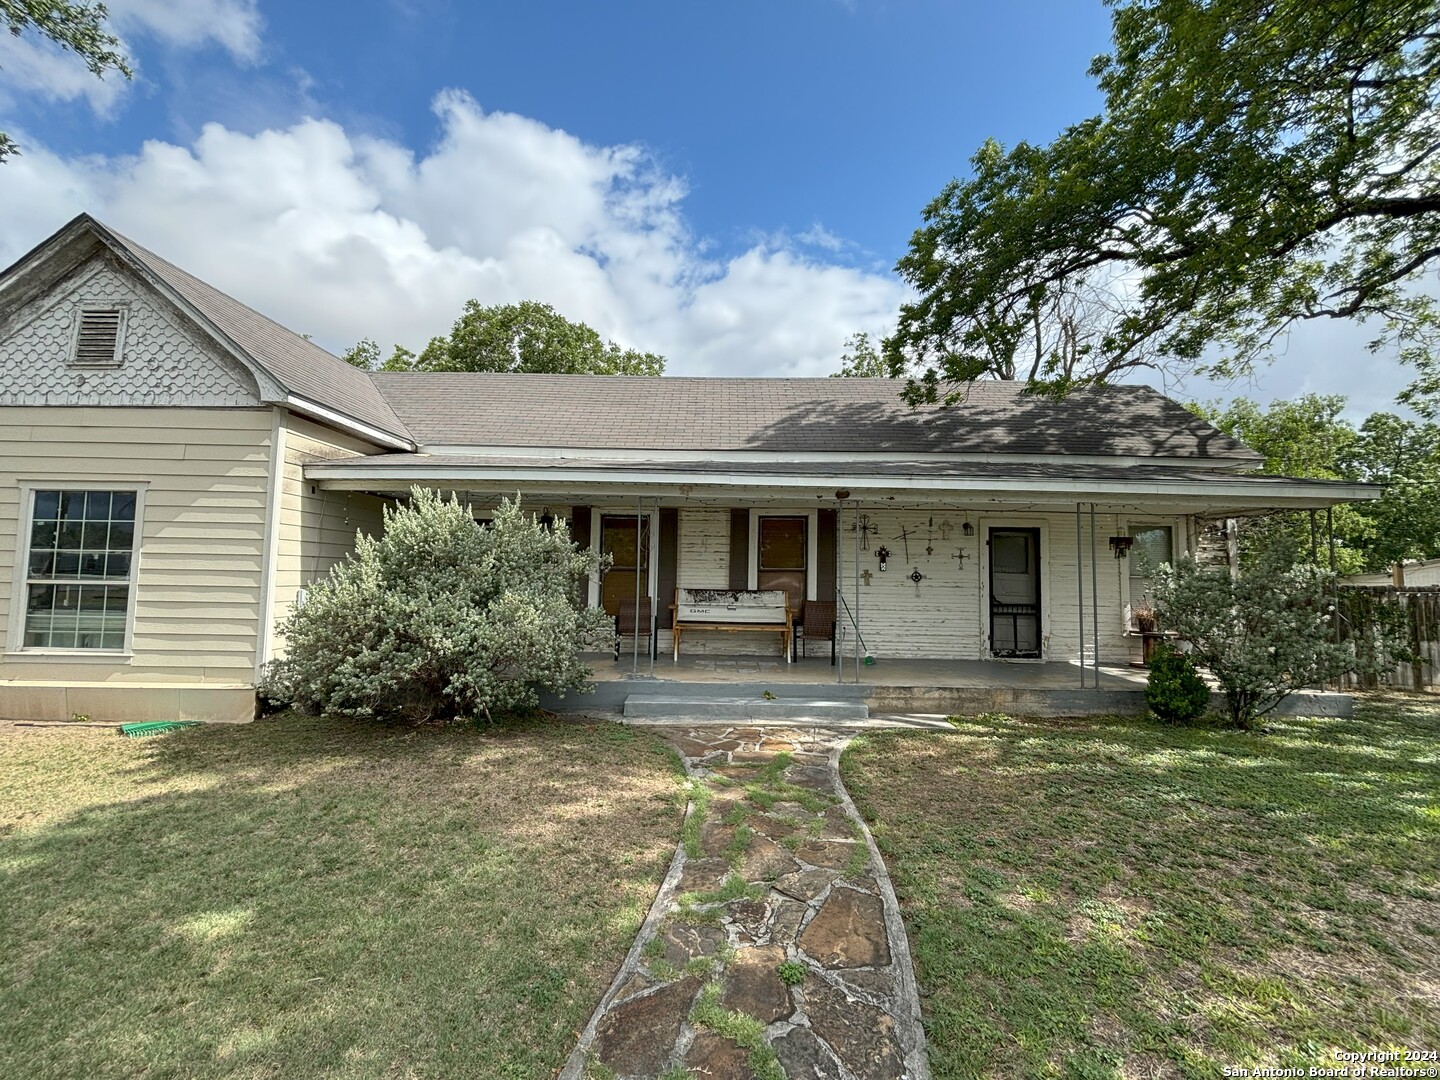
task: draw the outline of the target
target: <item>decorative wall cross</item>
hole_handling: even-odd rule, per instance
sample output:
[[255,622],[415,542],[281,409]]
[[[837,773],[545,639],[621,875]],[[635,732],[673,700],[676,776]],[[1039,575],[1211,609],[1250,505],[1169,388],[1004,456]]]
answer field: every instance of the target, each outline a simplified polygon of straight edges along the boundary
[[868,569],[866,569],[861,572],[861,577],[865,586],[871,586],[872,572]]
[[897,534],[893,539],[901,539],[904,546],[905,557],[905,561],[910,561],[910,557],[908,547],[908,529],[902,526],[901,533]]
[[948,541],[950,533],[953,531],[954,526],[947,520],[942,522],[939,528],[942,541]]
[[920,594],[920,582],[926,579],[927,575],[922,574],[916,566],[908,577],[915,585],[917,598]]
[[853,533],[858,530],[860,534],[860,546],[862,550],[869,550],[868,535],[878,534],[879,528],[878,524],[872,524],[868,514],[860,514],[858,525],[854,523],[847,529]]
[[959,560],[960,567],[963,571],[964,561],[970,557],[969,553],[962,549],[961,549],[951,556],[951,557]]

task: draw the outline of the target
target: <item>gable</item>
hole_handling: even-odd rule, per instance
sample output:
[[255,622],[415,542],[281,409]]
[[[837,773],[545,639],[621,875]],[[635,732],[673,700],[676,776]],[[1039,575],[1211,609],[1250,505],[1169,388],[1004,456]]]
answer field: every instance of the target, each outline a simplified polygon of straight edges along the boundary
[[[254,377],[159,295],[104,253],[97,253],[42,294],[32,298],[0,326],[0,405],[47,405],[243,407],[262,403]],[[113,366],[72,364],[77,327],[86,308],[119,309],[122,332],[118,362]]]

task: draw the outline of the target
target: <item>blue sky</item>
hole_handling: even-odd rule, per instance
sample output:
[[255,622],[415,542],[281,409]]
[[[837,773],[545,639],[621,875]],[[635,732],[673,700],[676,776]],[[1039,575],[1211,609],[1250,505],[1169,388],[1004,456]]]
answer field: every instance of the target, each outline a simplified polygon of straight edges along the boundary
[[[335,350],[364,335],[415,347],[446,327],[469,295],[488,303],[540,298],[625,343],[666,353],[673,374],[828,374],[850,332],[885,333],[906,293],[891,271],[927,203],[985,138],[1045,140],[1100,107],[1085,68],[1108,44],[1108,11],[1096,0],[942,3],[931,0],[775,0],[717,5],[686,3],[456,3],[428,0],[280,4],[247,0],[111,0],[112,16],[139,68],[135,83],[96,83],[73,63],[27,40],[0,42],[0,126],[24,144],[26,155],[0,168],[0,260],[9,261],[82,208]],[[1222,388],[1191,382],[1182,392],[1202,399],[1242,392],[1264,399],[1312,390],[1350,393],[1360,409],[1385,408],[1406,377],[1394,364],[1363,353],[1364,330],[1302,329],[1258,387]]]

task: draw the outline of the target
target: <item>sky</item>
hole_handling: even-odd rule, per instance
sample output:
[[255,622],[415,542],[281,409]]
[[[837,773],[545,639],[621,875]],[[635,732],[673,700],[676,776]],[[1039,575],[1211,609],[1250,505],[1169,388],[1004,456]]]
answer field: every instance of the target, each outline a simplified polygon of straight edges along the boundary
[[[0,34],[0,125],[24,150],[0,168],[0,264],[7,265],[82,210],[337,353],[364,337],[417,349],[451,324],[468,298],[488,304],[540,299],[625,345],[666,355],[669,374],[818,376],[837,371],[846,338],[859,331],[885,336],[909,292],[893,271],[927,203],[958,175],[984,139],[1045,141],[1101,108],[1086,67],[1109,43],[1109,11],[1097,0],[735,0],[731,3],[392,0],[286,3],[265,0],[107,0],[112,24],[133,60],[135,79],[93,78],[79,62],[33,37]],[[1286,398],[1309,392],[1348,394],[1352,416],[1389,408],[1409,376],[1394,360],[1366,353],[1367,328],[1330,324],[1299,327],[1252,384],[1225,386],[1194,380],[1164,388],[1184,399]]]

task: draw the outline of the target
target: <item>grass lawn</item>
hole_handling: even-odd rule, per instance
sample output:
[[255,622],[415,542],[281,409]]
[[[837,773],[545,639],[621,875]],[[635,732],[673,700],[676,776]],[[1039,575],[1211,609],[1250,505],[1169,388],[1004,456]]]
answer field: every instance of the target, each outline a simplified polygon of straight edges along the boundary
[[1273,720],[1268,735],[1166,728],[1140,720],[1014,720],[997,715],[955,720],[956,733],[869,735],[843,757],[844,776],[887,858],[910,932],[935,1077],[1221,1077],[1223,1066],[1338,1066],[1332,1051],[1387,1047],[1440,1051],[1440,700],[1388,698],[1366,703],[1355,720]]
[[246,726],[210,726],[137,741],[99,730],[0,728],[0,1077],[548,1077],[559,1067],[631,943],[675,848],[683,805],[675,756],[657,740],[616,724],[535,723],[507,731],[382,729],[352,722],[281,717]]

